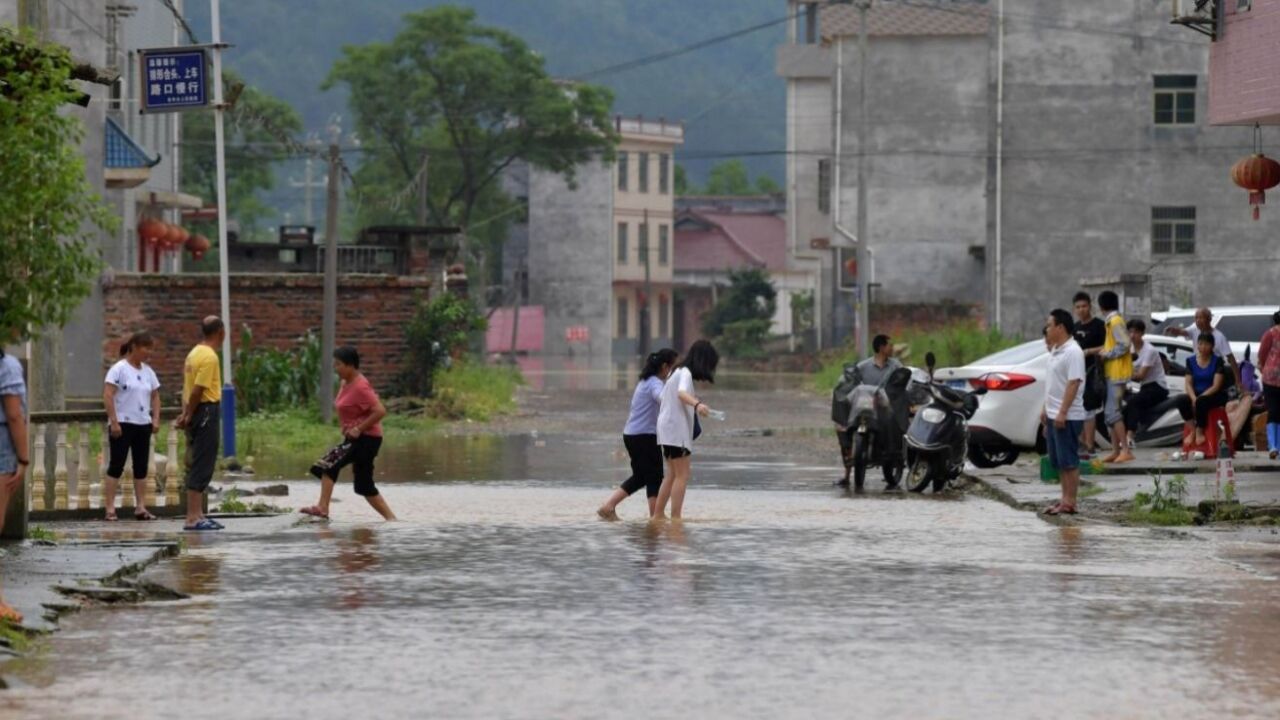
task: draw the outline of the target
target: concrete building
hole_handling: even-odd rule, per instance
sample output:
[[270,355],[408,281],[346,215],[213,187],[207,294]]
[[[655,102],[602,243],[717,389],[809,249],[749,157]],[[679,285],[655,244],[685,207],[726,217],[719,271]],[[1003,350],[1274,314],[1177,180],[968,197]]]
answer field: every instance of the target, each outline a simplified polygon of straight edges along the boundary
[[[1252,223],[1242,195],[1226,175],[1232,161],[1251,146],[1247,129],[1209,129],[1205,83],[1210,42],[1170,23],[1169,5],[1142,0],[1068,4],[1055,0],[1005,0],[1003,22],[992,3],[880,0],[868,12],[869,140],[865,153],[858,148],[858,8],[795,1],[791,43],[779,51],[779,71],[790,79],[788,196],[794,259],[801,262],[825,238],[838,238],[837,221],[850,228],[857,209],[856,163],[867,161],[870,267],[873,307],[890,315],[894,306],[938,302],[982,305],[989,320],[1014,334],[1035,334],[1049,309],[1067,304],[1081,285],[1127,290],[1127,311],[1134,315],[1171,304],[1256,302],[1274,258],[1267,249],[1267,222]],[[848,303],[832,302],[838,330]],[[830,182],[822,160],[833,160]],[[830,202],[818,205],[829,186]]]
[[1252,0],[1248,2],[1226,2],[1219,27],[1219,18],[1188,15],[1186,22],[1192,27],[1206,28],[1204,21],[1213,22],[1207,27],[1217,36],[1210,49],[1209,98],[1209,120],[1212,125],[1232,125],[1245,124],[1280,125],[1280,0]]
[[619,360],[672,343],[672,235],[674,224],[674,149],[683,142],[683,125],[664,121],[617,117],[616,129],[621,137],[614,166],[613,235],[613,356]]

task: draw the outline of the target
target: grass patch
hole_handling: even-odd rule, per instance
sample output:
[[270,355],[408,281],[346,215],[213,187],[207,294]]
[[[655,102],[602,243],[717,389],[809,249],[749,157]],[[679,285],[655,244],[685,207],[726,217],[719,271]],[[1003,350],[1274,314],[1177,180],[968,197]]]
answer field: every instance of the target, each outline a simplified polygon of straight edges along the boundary
[[1099,485],[1093,484],[1082,484],[1077,494],[1078,498],[1082,499],[1094,497],[1102,494],[1106,492],[1105,488]]
[[265,514],[285,513],[289,511],[261,501],[247,503],[241,499],[242,494],[239,490],[233,489],[225,493],[215,512],[230,514],[260,513]]
[[53,530],[39,526],[29,526],[27,534],[27,538],[32,540],[55,541],[56,535]]
[[6,646],[21,655],[26,653],[30,646],[32,640],[30,635],[20,627],[12,624],[6,621],[0,621],[0,645]]
[[[997,330],[984,328],[974,322],[963,322],[932,329],[908,328],[888,333],[899,351],[900,359],[905,363],[923,367],[926,353],[934,352],[939,367],[956,367],[965,365],[983,357],[1019,344],[1023,340],[1004,335]],[[819,371],[814,375],[813,386],[821,392],[828,392],[835,386],[845,364],[859,360],[852,346],[847,346],[824,357]]]
[[1187,483],[1184,475],[1176,475],[1165,482],[1159,473],[1152,476],[1154,489],[1152,493],[1140,492],[1135,495],[1127,517],[1130,523],[1163,526],[1180,526],[1194,524],[1195,514],[1185,506]]
[[[406,407],[405,412],[391,412],[382,422],[384,433],[388,440],[417,437],[438,430],[445,422],[464,420],[482,422],[515,411],[515,389],[524,382],[518,370],[513,367],[460,363],[436,376],[434,397],[420,401],[386,401],[389,408]],[[322,421],[318,409],[313,407],[254,413],[237,420],[240,454],[247,457],[274,454],[314,453],[339,441],[339,429],[336,419],[327,425]]]

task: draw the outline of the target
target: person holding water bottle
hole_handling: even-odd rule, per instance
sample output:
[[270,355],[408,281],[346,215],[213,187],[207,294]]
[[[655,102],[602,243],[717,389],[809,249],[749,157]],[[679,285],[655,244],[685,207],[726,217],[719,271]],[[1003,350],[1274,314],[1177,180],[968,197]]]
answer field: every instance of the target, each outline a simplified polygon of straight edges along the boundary
[[616,507],[625,499],[642,487],[646,489],[650,517],[654,514],[657,498],[663,479],[663,456],[657,440],[657,422],[664,385],[678,359],[678,354],[674,349],[666,348],[650,354],[642,370],[631,401],[629,417],[624,429],[623,442],[629,456],[632,473],[596,512],[602,519],[617,520]]
[[681,519],[684,498],[691,471],[691,447],[696,436],[697,416],[724,419],[723,413],[714,411],[694,394],[695,382],[714,383],[714,375],[719,359],[718,353],[709,341],[699,340],[690,347],[683,362],[671,373],[662,391],[656,431],[658,441],[668,465],[668,471],[662,482],[653,516],[654,520],[664,518],[667,505],[670,500],[672,519]]

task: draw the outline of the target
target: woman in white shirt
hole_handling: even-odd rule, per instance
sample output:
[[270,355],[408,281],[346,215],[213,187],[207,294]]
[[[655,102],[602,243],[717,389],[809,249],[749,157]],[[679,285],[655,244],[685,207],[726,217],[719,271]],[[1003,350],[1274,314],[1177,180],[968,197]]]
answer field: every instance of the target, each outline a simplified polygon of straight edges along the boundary
[[104,385],[104,403],[108,417],[109,453],[108,469],[104,481],[105,520],[117,521],[115,502],[117,485],[123,473],[127,455],[131,455],[135,495],[134,520],[144,521],[157,519],[146,507],[144,490],[151,450],[151,436],[159,431],[160,416],[159,381],[151,367],[146,364],[155,342],[147,332],[139,332],[131,336],[121,348],[121,358],[107,373]]
[[719,360],[718,352],[707,340],[699,340],[691,346],[682,364],[672,371],[663,388],[657,424],[657,439],[669,466],[659,492],[653,518],[663,518],[670,499],[672,520],[681,518],[684,498],[691,471],[691,448],[694,440],[695,416],[707,417],[712,410],[693,394],[695,382],[713,383],[715,370]]

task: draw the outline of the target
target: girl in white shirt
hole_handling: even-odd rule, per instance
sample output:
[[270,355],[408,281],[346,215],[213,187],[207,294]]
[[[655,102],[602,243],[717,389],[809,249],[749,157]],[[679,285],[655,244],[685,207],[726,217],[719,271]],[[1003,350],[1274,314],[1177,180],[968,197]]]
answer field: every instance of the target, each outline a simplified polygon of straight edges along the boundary
[[718,352],[707,340],[699,340],[691,346],[682,364],[675,369],[665,383],[661,397],[657,425],[657,439],[669,466],[659,492],[653,518],[664,518],[668,499],[671,504],[671,519],[681,519],[684,496],[691,471],[691,449],[694,437],[695,415],[707,417],[712,410],[693,394],[696,382],[713,383],[715,370],[719,360]]
[[146,509],[144,492],[151,450],[151,437],[159,431],[160,416],[159,381],[151,367],[147,365],[154,343],[149,333],[139,332],[131,336],[121,348],[121,358],[107,373],[104,385],[104,403],[108,418],[109,460],[104,485],[105,520],[117,521],[115,502],[117,485],[123,473],[127,455],[131,455],[135,495],[134,520],[144,521],[157,519]]

